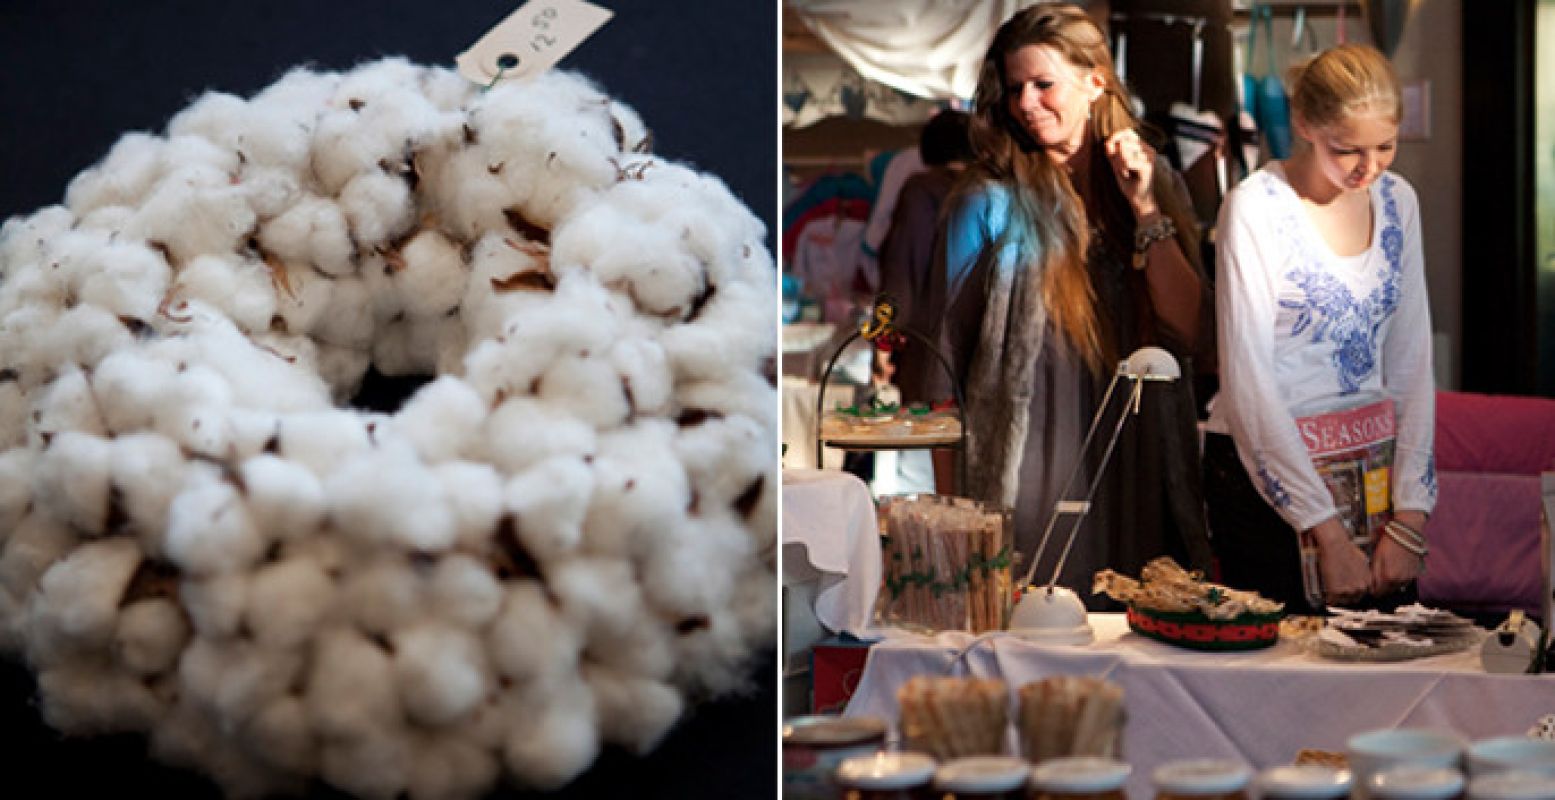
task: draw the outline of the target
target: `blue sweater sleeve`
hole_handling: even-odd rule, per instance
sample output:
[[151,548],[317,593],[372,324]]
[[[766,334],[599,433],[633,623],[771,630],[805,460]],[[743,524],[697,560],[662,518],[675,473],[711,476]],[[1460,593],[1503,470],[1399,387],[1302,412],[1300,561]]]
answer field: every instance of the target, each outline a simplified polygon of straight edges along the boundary
[[1000,238],[1007,224],[1010,203],[1007,191],[995,185],[987,185],[960,198],[951,209],[947,219],[946,238],[946,284],[950,298],[957,295],[985,249]]

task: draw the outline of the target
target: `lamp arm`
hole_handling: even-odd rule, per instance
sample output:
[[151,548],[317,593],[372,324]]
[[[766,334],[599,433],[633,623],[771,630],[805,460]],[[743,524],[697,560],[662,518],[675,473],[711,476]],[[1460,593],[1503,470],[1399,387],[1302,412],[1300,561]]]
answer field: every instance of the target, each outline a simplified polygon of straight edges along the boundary
[[[1084,508],[1087,509],[1076,515],[1064,547],[1047,587],[1051,589],[1057,582],[1084,518],[1089,509],[1090,503],[1105,474],[1106,469],[1125,424],[1131,415],[1126,406],[1124,412],[1120,414],[1107,448],[1098,467],[1095,471],[1087,491]],[[1133,415],[1138,414],[1142,397],[1144,382],[1135,376],[1131,376],[1134,381],[1134,388],[1129,403],[1133,408]]]

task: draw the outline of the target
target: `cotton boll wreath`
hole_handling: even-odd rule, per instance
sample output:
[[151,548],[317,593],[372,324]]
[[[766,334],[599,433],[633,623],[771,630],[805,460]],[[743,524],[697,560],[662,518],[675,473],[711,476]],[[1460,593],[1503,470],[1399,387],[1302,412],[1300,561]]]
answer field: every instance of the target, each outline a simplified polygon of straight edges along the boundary
[[[482,91],[450,72],[388,59],[341,74],[296,70],[250,99],[210,92],[173,119],[164,135],[129,134],[69,185],[65,204],[7,221],[0,233],[0,650],[24,656],[38,674],[44,719],[69,735],[146,732],[159,758],[208,771],[236,796],[299,790],[315,777],[362,797],[473,797],[504,777],[533,788],[557,788],[588,767],[606,742],[646,753],[693,702],[741,688],[753,654],[773,641],[775,527],[773,267],[761,224],[717,180],[652,155],[639,117],[579,76],[556,72]],[[389,375],[436,375],[392,414],[348,407],[369,367]]]

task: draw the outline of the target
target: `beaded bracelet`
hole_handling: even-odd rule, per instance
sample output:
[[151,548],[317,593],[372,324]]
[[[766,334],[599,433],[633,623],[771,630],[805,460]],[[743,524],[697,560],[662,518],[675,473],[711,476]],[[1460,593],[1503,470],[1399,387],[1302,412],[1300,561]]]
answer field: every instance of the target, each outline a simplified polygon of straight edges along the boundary
[[1409,528],[1401,524],[1390,522],[1384,526],[1384,533],[1405,549],[1424,559],[1429,551],[1428,545]]
[[1134,252],[1132,262],[1133,269],[1143,270],[1147,264],[1146,251],[1157,242],[1164,241],[1176,235],[1177,231],[1175,224],[1170,217],[1163,214],[1152,221],[1137,228],[1134,239]]

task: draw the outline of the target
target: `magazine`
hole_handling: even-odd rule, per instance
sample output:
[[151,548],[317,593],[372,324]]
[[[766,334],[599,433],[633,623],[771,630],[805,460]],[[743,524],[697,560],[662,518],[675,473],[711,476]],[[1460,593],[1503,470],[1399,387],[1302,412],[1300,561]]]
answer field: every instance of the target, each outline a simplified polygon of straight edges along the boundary
[[[1359,407],[1296,418],[1295,423],[1315,466],[1330,492],[1341,519],[1356,546],[1369,554],[1391,516],[1391,469],[1393,464],[1396,424],[1393,401],[1384,399]],[[1305,532],[1301,543],[1304,586],[1308,601],[1322,608],[1322,591],[1315,544]]]

